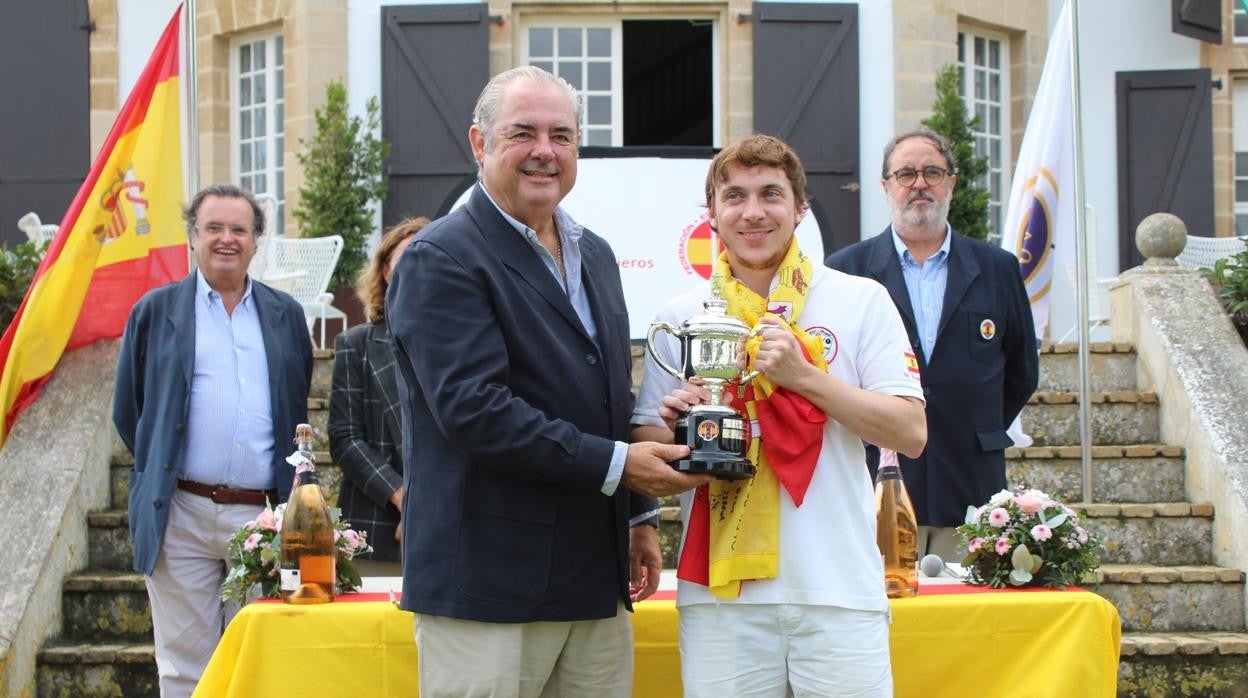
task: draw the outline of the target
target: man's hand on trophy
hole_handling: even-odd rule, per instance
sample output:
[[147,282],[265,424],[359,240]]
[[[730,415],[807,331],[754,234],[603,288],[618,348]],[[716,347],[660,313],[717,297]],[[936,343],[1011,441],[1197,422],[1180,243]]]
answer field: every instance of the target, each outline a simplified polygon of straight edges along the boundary
[[701,385],[701,379],[695,377],[664,397],[658,413],[669,429],[675,431],[675,421],[692,407],[711,401],[711,392]]
[[710,475],[694,475],[682,473],[672,468],[668,463],[689,456],[690,450],[686,445],[671,445],[648,441],[629,444],[624,468],[620,482],[634,491],[653,497],[663,497],[689,490],[710,481]]
[[801,383],[815,367],[806,360],[796,337],[789,331],[781,326],[778,319],[765,315],[760,321],[760,326],[765,327],[761,335],[762,341],[754,359],[753,368],[761,372],[776,385],[799,391]]

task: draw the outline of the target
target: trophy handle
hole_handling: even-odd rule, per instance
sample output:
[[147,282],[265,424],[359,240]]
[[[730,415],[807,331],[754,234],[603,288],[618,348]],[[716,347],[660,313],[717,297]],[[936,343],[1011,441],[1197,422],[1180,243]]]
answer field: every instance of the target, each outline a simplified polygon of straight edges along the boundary
[[660,367],[674,377],[683,379],[681,372],[667,364],[658,354],[655,348],[655,338],[660,331],[664,331],[675,337],[679,337],[679,331],[667,322],[656,322],[650,328],[647,337],[646,348],[649,355],[656,363]]
[[[743,342],[760,335],[769,326],[760,324],[756,326],[743,338]],[[758,370],[754,370],[743,375],[739,380],[739,384],[743,386],[751,381],[763,373]]]

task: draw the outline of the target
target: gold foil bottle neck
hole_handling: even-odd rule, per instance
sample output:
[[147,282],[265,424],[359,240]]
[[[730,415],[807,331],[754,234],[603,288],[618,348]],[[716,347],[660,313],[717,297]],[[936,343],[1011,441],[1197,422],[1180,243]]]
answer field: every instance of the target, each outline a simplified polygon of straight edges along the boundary
[[314,429],[310,424],[302,423],[297,426],[294,440],[296,445],[309,445],[313,443],[315,439],[315,434]]

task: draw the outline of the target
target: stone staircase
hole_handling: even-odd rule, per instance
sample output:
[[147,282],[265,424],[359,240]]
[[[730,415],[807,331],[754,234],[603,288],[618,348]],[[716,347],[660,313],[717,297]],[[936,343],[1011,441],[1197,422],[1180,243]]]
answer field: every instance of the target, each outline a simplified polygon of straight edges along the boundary
[[[1102,566],[1093,590],[1113,602],[1120,612],[1123,630],[1118,690],[1120,696],[1248,696],[1248,634],[1245,622],[1245,581],[1241,570],[1218,567],[1213,561],[1214,506],[1186,499],[1184,449],[1159,443],[1159,407],[1156,394],[1136,390],[1136,357],[1130,345],[1104,343],[1091,346],[1093,467],[1092,504],[1077,506],[1089,527],[1103,536]],[[1007,450],[1007,475],[1011,486],[1024,483],[1061,496],[1067,503],[1081,500],[1077,357],[1073,344],[1044,347],[1040,386],[1022,415],[1024,426],[1036,441],[1032,448]]]
[[[38,695],[44,698],[74,698],[109,697],[142,698],[159,696],[155,663],[150,611],[143,576],[131,570],[133,549],[130,543],[127,511],[129,472],[134,460],[119,442],[112,460],[110,483],[110,509],[88,515],[88,568],[64,580],[62,591],[63,632],[40,651],[38,661]],[[310,420],[320,428],[317,458],[320,478],[331,504],[336,502],[340,472],[330,461],[324,429],[327,420],[330,379],[332,372],[332,350],[317,350],[309,408]]]
[[[1248,629],[1245,625],[1244,573],[1212,564],[1213,506],[1186,499],[1183,449],[1159,443],[1158,402],[1154,394],[1136,391],[1136,357],[1130,345],[1096,344],[1092,354],[1093,504],[1080,507],[1089,525],[1105,538],[1100,579],[1094,590],[1117,605],[1124,625],[1118,690],[1120,696],[1248,696]],[[142,576],[130,572],[131,555],[125,511],[130,457],[121,453],[114,458],[111,510],[90,515],[89,569],[64,581],[64,633],[42,650],[39,660],[39,696],[157,696],[149,611]],[[1026,483],[1076,503],[1082,495],[1077,402],[1077,359],[1072,345],[1046,346],[1042,353],[1040,387],[1024,412],[1024,424],[1036,442],[1031,448],[1007,450],[1007,473],[1011,485]],[[332,503],[336,500],[340,473],[328,457],[325,437],[332,352],[318,351],[308,416],[321,435],[317,456],[320,478]],[[667,567],[674,567],[680,529],[678,508],[669,500],[662,512],[661,538]],[[640,377],[641,350],[634,347],[635,376]]]

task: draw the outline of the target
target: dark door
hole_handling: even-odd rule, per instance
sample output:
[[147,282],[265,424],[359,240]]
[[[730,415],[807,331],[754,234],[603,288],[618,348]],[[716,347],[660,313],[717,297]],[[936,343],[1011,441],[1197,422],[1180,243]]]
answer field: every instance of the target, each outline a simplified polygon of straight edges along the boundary
[[1144,260],[1135,245],[1135,228],[1149,214],[1166,211],[1181,218],[1192,235],[1213,236],[1214,229],[1211,100],[1210,70],[1204,69],[1190,70],[1118,72],[1116,78],[1118,178],[1119,188],[1119,261],[1122,270],[1139,265]]
[[9,246],[27,239],[15,224],[26,212],[35,211],[44,223],[59,224],[90,166],[88,29],[87,2],[65,0],[46,0],[38,2],[0,2],[0,185],[0,242]]
[[824,254],[828,254],[860,240],[859,118],[857,5],[756,2],[753,6],[754,130],[777,136],[791,145],[799,154],[807,172],[811,206],[823,235]]
[[382,7],[382,132],[392,149],[388,163],[389,189],[383,208],[383,224],[389,226],[408,216],[423,215],[432,218],[447,210],[476,168],[467,136],[477,96],[488,80],[488,12],[485,4]]

